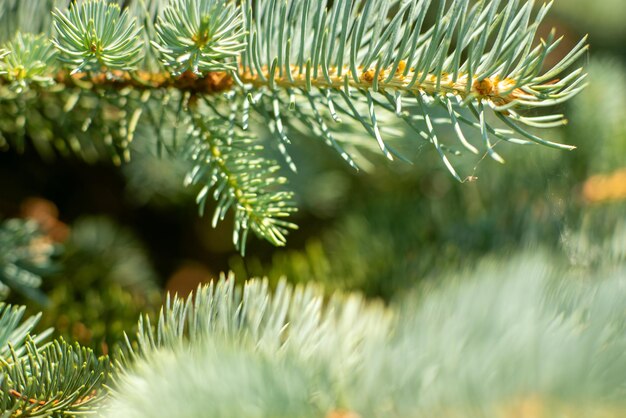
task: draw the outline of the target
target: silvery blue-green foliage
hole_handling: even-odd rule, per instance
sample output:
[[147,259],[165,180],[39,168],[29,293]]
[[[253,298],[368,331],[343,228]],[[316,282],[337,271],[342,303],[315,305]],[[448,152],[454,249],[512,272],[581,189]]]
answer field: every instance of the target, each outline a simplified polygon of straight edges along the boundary
[[111,371],[107,357],[98,357],[93,354],[92,350],[75,345],[74,346],[57,340],[40,348],[33,339],[27,338],[25,354],[20,356],[12,350],[10,360],[1,365],[0,372],[2,376],[0,399],[0,418],[17,417],[52,417],[73,416],[87,412],[93,412],[94,404],[101,400],[102,386]]
[[0,417],[56,417],[79,412],[92,407],[102,383],[109,373],[108,359],[104,358],[96,358],[90,350],[66,344],[62,341],[44,343],[53,330],[49,329],[38,334],[32,333],[42,314],[23,319],[25,307],[16,307],[0,303]]
[[105,357],[97,358],[91,350],[76,345],[72,346],[61,340],[49,343],[45,341],[52,332],[52,328],[39,333],[34,333],[34,329],[41,318],[41,314],[23,319],[25,308],[0,303],[0,417],[59,417],[94,409],[92,404],[102,398],[102,385],[110,373],[109,360]]
[[0,299],[4,299],[12,289],[42,304],[46,301],[45,295],[39,291],[43,276],[50,275],[59,269],[53,257],[59,252],[59,245],[52,242],[41,232],[36,222],[17,219],[4,220],[0,225]]
[[[511,258],[485,259],[475,268],[444,277],[435,285],[427,283],[389,307],[354,294],[338,294],[326,299],[323,289],[313,284],[292,286],[283,281],[273,290],[266,280],[252,280],[238,288],[232,275],[200,288],[189,299],[168,298],[156,323],[147,316],[140,319],[137,336],[129,338],[112,377],[106,357],[98,359],[90,352],[58,341],[41,349],[26,336],[36,318],[20,326],[20,309],[0,312],[0,328],[9,330],[0,343],[10,337],[23,351],[6,349],[12,360],[2,363],[3,387],[0,404],[5,416],[44,416],[94,412],[117,417],[187,416],[290,417],[348,416],[371,417],[509,417],[535,410],[533,417],[621,417],[626,409],[626,316],[623,244],[607,241],[608,264],[599,264],[591,270],[569,267],[548,253],[524,253]],[[109,375],[111,392],[101,387]]]
[[[180,359],[177,352],[161,354],[163,349],[191,351],[198,374],[190,373],[188,383],[194,382],[197,377],[204,376],[205,383],[193,390],[199,396],[209,395],[206,404],[173,405],[162,410],[165,415],[173,414],[231,416],[304,416],[313,395],[321,411],[331,406],[334,400],[321,391],[316,395],[307,391],[308,379],[319,378],[330,384],[350,385],[354,377],[343,373],[344,369],[358,370],[363,367],[366,354],[381,348],[385,344],[394,319],[392,313],[377,303],[366,303],[360,295],[337,295],[326,301],[322,289],[314,285],[293,287],[283,280],[272,293],[266,281],[254,280],[247,282],[242,289],[235,288],[235,278],[231,275],[198,290],[196,294],[186,300],[168,298],[155,327],[151,325],[149,317],[141,318],[136,339],[129,340],[123,363],[132,370],[135,366],[129,360],[138,361],[140,369],[170,374],[169,368]],[[154,414],[157,410],[138,404],[136,406],[122,405],[129,410],[113,408],[110,415]],[[211,402],[230,393],[226,381],[244,391],[238,402]],[[205,358],[206,350],[216,353],[225,353],[219,365]],[[130,373],[122,373],[121,381],[129,384],[137,378]],[[155,369],[152,364],[162,355],[164,369]],[[277,364],[290,365],[297,369],[276,369]],[[300,414],[292,415],[299,408],[304,408]],[[262,382],[271,382],[276,386],[267,386]],[[190,388],[185,384],[179,388],[185,390]],[[173,384],[183,383],[172,379]],[[153,388],[157,394],[161,389]]]
[[[546,57],[561,41],[552,33],[535,48],[533,41],[539,25],[550,8],[550,4],[544,5],[532,16],[534,2],[509,1],[503,6],[499,0],[471,2],[467,0],[441,1],[339,0],[329,5],[326,0],[316,2],[294,0],[283,2],[243,2],[249,49],[242,57],[244,72],[242,79],[258,89],[262,109],[272,109],[267,119],[274,127],[278,137],[285,141],[286,135],[283,125],[289,109],[300,108],[299,118],[307,120],[330,145],[336,143],[329,127],[343,118],[355,119],[377,142],[387,158],[402,157],[387,145],[380,131],[378,112],[395,114],[420,136],[433,145],[452,174],[461,179],[448,159],[449,147],[439,141],[437,124],[452,125],[461,145],[476,154],[479,150],[466,139],[464,129],[477,130],[482,137],[484,149],[497,161],[504,161],[493,149],[493,140],[541,144],[562,149],[573,148],[544,140],[527,131],[522,125],[540,128],[561,126],[565,123],[563,115],[524,116],[524,108],[548,107],[570,99],[584,87],[585,73],[579,68],[561,80],[555,79],[573,64],[587,49],[584,38],[554,67],[542,73],[542,67]],[[486,108],[491,108],[507,129],[503,129],[488,122]],[[424,20],[430,9],[436,14],[433,26],[427,27]],[[434,118],[436,107],[445,112],[443,118]]]
[[201,344],[205,339],[218,335],[237,345],[251,345],[271,355],[279,351],[291,351],[311,358],[322,355],[329,361],[344,365],[356,363],[361,356],[360,349],[383,340],[392,320],[392,314],[379,303],[366,303],[360,295],[343,295],[339,293],[329,300],[325,300],[323,290],[314,284],[293,287],[284,280],[272,291],[266,280],[252,280],[244,284],[243,290],[235,286],[235,279],[232,274],[221,277],[218,282],[199,288],[196,294],[186,299],[168,297],[159,317],[158,323],[153,327],[148,316],[140,318],[136,340],[129,340],[125,356],[127,360],[138,357],[144,357],[161,348],[175,348],[188,341]]
[[[224,218],[229,210],[233,209],[235,219],[233,240],[244,255],[249,230],[264,237],[273,244],[279,246],[285,245],[287,231],[298,227],[294,224],[283,219],[296,210],[290,203],[291,193],[279,190],[267,192],[268,185],[270,190],[276,185],[285,184],[286,178],[274,174],[279,170],[279,166],[271,160],[256,157],[255,152],[262,151],[262,146],[258,145],[245,132],[237,133],[221,129],[219,124],[196,116],[193,122],[194,129],[192,133],[193,143],[189,148],[194,166],[185,179],[186,184],[199,184],[203,186],[196,199],[202,213],[206,205],[207,198],[211,192],[218,203],[218,210],[214,211],[213,222],[214,228]],[[242,190],[238,194],[231,190]]]
[[187,70],[199,75],[213,71],[237,70],[236,59],[246,46],[243,40],[244,35],[241,16],[238,6],[233,2],[226,2],[219,0],[172,0],[163,11],[163,16],[158,18],[156,28],[158,40],[153,42],[154,47],[162,54],[163,65],[175,75],[179,75]]
[[57,7],[67,7],[69,1],[65,0],[39,0],[35,1],[15,0],[0,0],[0,39],[5,41],[13,38],[17,32],[38,34],[39,33],[48,33],[51,26],[52,18],[50,11]]
[[[242,135],[252,139],[260,121],[277,139],[270,145],[281,153],[286,165],[294,171],[298,168],[289,151],[295,132],[312,133],[332,147],[353,167],[358,167],[354,149],[364,136],[388,158],[408,160],[390,144],[388,130],[403,126],[435,150],[454,177],[463,181],[452,160],[462,147],[472,153],[484,152],[501,163],[503,159],[494,149],[498,141],[526,144],[537,143],[565,150],[573,147],[548,141],[534,133],[535,129],[559,127],[565,123],[564,114],[542,115],[535,112],[570,99],[584,88],[586,75],[582,68],[570,69],[587,49],[584,38],[560,61],[544,70],[547,58],[562,42],[553,32],[535,43],[537,31],[551,4],[534,7],[535,1],[467,0],[342,0],[334,1],[136,0],[130,1],[82,0],[65,7],[53,1],[34,9],[35,0],[5,1],[3,20],[33,12],[32,24],[24,24],[24,33],[34,26],[47,35],[58,51],[46,60],[50,73],[38,74],[42,61],[23,57],[22,62],[39,62],[24,68],[20,94],[0,88],[1,146],[23,150],[28,136],[41,153],[52,154],[54,147],[64,154],[77,153],[92,161],[98,152],[111,153],[116,164],[130,159],[130,144],[145,124],[157,138],[157,151],[178,156],[181,148],[208,172],[227,168],[208,153],[204,161],[195,159],[192,149],[197,145],[193,121],[200,117],[222,135],[215,139],[230,144]],[[248,164],[248,158],[266,158],[257,152],[249,156],[227,158],[231,167],[217,176],[229,181],[211,181],[217,204],[215,216],[220,219],[230,207],[243,216],[235,226],[233,241],[243,250],[242,238],[249,230],[277,245],[284,245],[285,231],[293,224],[285,223],[276,229],[287,205],[290,193],[277,192],[274,171],[261,168],[277,164]],[[262,167],[248,178],[231,178],[228,173],[245,171],[248,166]],[[35,81],[41,77],[53,77],[55,84],[44,88]],[[55,5],[52,24],[46,14]],[[203,203],[206,190],[202,189],[198,200]],[[446,136],[456,137],[458,144],[448,141]],[[48,48],[42,37],[41,48]]]
[[[278,361],[269,356],[243,349],[223,342],[206,342],[199,347],[192,347],[174,352],[166,351],[155,354],[149,362],[142,362],[136,366],[136,373],[124,378],[123,388],[133,388],[134,395],[113,400],[103,416],[114,417],[231,417],[261,417],[286,418],[311,416],[310,394],[306,387],[309,383],[306,377],[313,371],[288,356]],[[150,395],[156,400],[166,400],[170,402],[147,402],[144,397]],[[231,389],[236,386],[237,394]]]
[[23,34],[18,32],[13,40],[4,45],[4,50],[11,51],[0,57],[0,72],[6,79],[10,86],[19,91],[26,87],[26,81],[38,84],[42,86],[51,85],[54,83],[49,67],[55,52],[51,45],[45,37],[41,35]]
[[120,6],[116,4],[99,1],[84,1],[79,6],[76,2],[71,4],[67,15],[57,9],[53,13],[56,36],[52,41],[55,46],[60,52],[59,59],[63,62],[73,67],[72,74],[81,71],[96,71],[116,69],[125,70],[135,69],[135,64],[141,60],[143,46],[138,36],[141,28],[137,26],[135,19],[130,17],[127,10],[121,11]]
[[549,255],[527,253],[507,261],[485,260],[477,269],[449,277],[438,288],[425,288],[406,297],[402,305],[387,309],[377,304],[363,303],[357,296],[336,296],[326,303],[319,289],[308,285],[294,288],[281,282],[272,296],[265,281],[252,280],[237,292],[231,277],[201,290],[187,301],[169,298],[155,328],[146,320],[140,321],[138,338],[129,358],[139,360],[116,380],[106,416],[115,417],[189,416],[296,417],[342,416],[340,410],[361,417],[513,417],[530,406],[537,408],[535,418],[565,415],[572,417],[621,416],[626,409],[626,304],[626,285],[623,274],[596,272],[595,277],[581,278],[576,272],[557,266]]
[[[25,307],[20,307],[8,305],[0,302],[0,362],[3,363],[9,362],[12,354],[15,353],[20,356],[26,351],[25,345],[27,338],[41,318],[41,314],[24,319]],[[36,343],[40,343],[48,337],[53,330],[49,329],[33,337]]]
[[[403,371],[409,376],[426,371],[422,380],[423,394],[419,397],[426,407],[459,403],[495,403],[526,396],[535,396],[548,400],[560,400],[568,404],[599,408],[616,402],[622,409],[626,387],[624,350],[626,342],[626,306],[624,302],[625,282],[621,272],[595,272],[581,277],[575,270],[568,272],[549,255],[527,254],[505,262],[495,259],[487,260],[468,278],[466,274],[456,274],[457,284],[423,298],[417,317],[402,324],[409,332],[399,332],[407,337],[400,344],[398,354],[405,350],[416,355],[408,366],[401,369],[391,361],[384,362],[378,370],[392,377]],[[396,387],[408,397],[410,390],[399,380]],[[420,329],[419,335],[410,333]]]

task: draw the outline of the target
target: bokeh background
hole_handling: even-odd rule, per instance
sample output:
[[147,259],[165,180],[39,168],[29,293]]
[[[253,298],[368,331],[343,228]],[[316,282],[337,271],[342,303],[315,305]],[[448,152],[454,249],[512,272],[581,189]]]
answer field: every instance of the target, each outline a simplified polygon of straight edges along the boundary
[[560,107],[571,119],[568,126],[544,134],[550,138],[579,147],[573,152],[498,144],[496,149],[507,160],[504,166],[484,156],[461,156],[454,160],[461,173],[476,180],[458,184],[448,173],[433,148],[421,140],[407,136],[400,145],[413,164],[390,164],[366,145],[360,148],[366,169],[356,174],[334,151],[315,138],[297,137],[291,154],[300,170],[288,174],[300,208],[294,219],[300,228],[290,234],[287,248],[276,248],[253,237],[243,259],[231,245],[232,224],[227,220],[212,229],[210,216],[198,217],[194,190],[183,188],[182,181],[185,162],[156,156],[150,138],[133,142],[132,161],[118,168],[106,158],[87,160],[39,152],[29,145],[22,153],[10,148],[0,153],[0,219],[5,219],[0,239],[12,236],[17,222],[37,221],[40,229],[24,239],[27,256],[34,260],[33,287],[5,291],[3,298],[12,303],[28,303],[31,311],[44,311],[42,326],[54,326],[58,334],[106,352],[125,330],[132,330],[140,313],[157,310],[166,291],[185,294],[224,271],[232,270],[239,280],[267,275],[273,283],[285,275],[291,282],[319,281],[329,290],[356,290],[389,302],[406,291],[462,268],[470,268],[486,257],[504,259],[531,249],[548,253],[555,264],[567,264],[582,272],[620,265],[626,255],[626,52],[625,1],[603,0],[592,5],[586,0],[558,0],[543,33],[554,27],[566,37],[555,60],[584,35],[590,34],[591,51],[581,62],[589,72],[589,87],[574,100]]

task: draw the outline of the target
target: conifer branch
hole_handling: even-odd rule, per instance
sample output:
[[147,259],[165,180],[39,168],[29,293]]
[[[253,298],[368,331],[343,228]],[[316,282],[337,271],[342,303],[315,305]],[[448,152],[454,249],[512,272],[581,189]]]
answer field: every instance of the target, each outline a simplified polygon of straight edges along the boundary
[[[441,150],[431,116],[433,102],[444,106],[462,144],[467,145],[459,121],[471,127],[486,120],[485,110],[466,112],[465,108],[484,103],[502,119],[511,130],[499,130],[487,123],[482,130],[485,144],[491,136],[512,141],[520,134],[527,140],[562,149],[574,148],[544,140],[520,128],[517,123],[546,128],[566,123],[561,114],[536,118],[523,116],[523,110],[554,105],[570,99],[584,87],[585,73],[579,68],[559,81],[558,76],[569,68],[587,49],[584,38],[556,65],[545,72],[542,67],[546,57],[560,44],[553,32],[533,48],[536,31],[551,5],[543,5],[532,19],[533,2],[512,1],[501,7],[501,1],[481,1],[470,4],[469,0],[439,1],[340,0],[328,5],[326,1],[314,2],[295,1],[255,3],[244,1],[244,12],[249,47],[242,57],[243,71],[239,75],[241,82],[264,92],[268,108],[278,95],[289,93],[292,98],[278,103],[290,103],[299,96],[309,96],[312,107],[326,108],[324,113],[339,113],[360,122],[377,141],[383,153],[389,158],[400,157],[386,143],[377,126],[377,113],[386,111],[399,116],[436,147],[451,172],[460,179]],[[424,26],[426,13],[431,9],[436,13],[435,24],[429,28]],[[284,105],[271,122],[276,123],[289,111]],[[309,115],[310,121],[321,128],[317,110]],[[367,103],[370,111],[364,114],[357,110],[357,103]]]
[[[26,350],[26,339],[30,338],[37,344],[41,343],[52,333],[51,328],[37,335],[32,334],[35,327],[40,320],[41,314],[23,319],[26,307],[20,307],[8,305],[0,302],[0,362],[5,363],[10,363],[12,355],[23,356]],[[34,336],[29,337],[29,333]]]
[[[568,101],[585,87],[586,72],[574,64],[589,49],[584,37],[559,62],[546,68],[547,59],[561,43],[554,31],[536,44],[537,30],[550,9],[550,2],[535,9],[535,1],[467,0],[318,0],[253,1],[247,0],[133,0],[125,7],[102,0],[83,0],[53,12],[53,37],[20,34],[3,48],[9,52],[0,59],[0,79],[9,91],[0,86],[0,96],[11,101],[7,131],[19,140],[0,139],[0,147],[13,142],[22,150],[24,136],[34,135],[28,125],[36,121],[40,137],[68,136],[67,130],[80,122],[80,131],[97,130],[117,163],[130,159],[129,147],[139,123],[151,125],[159,132],[159,149],[166,148],[161,133],[172,127],[163,109],[159,118],[144,110],[162,106],[179,117],[180,113],[163,104],[173,97],[187,96],[185,100],[211,102],[210,113],[202,122],[212,130],[248,130],[251,116],[268,126],[286,163],[294,172],[298,167],[287,151],[294,118],[331,146],[352,166],[358,167],[351,155],[342,148],[340,131],[358,125],[387,158],[409,161],[389,144],[383,129],[394,121],[405,123],[417,136],[431,144],[453,176],[462,182],[465,178],[455,169],[451,148],[440,125],[450,125],[461,147],[475,154],[483,151],[496,161],[505,162],[494,148],[497,141],[539,145],[568,150],[574,147],[544,139],[536,130],[560,127],[567,122],[563,114],[536,115],[536,111]],[[34,92],[61,101],[64,111],[81,110],[82,102],[90,102],[83,110],[62,118],[70,123],[54,124],[55,119],[32,107]],[[259,227],[254,232],[276,244],[283,244],[285,223],[280,229]],[[62,138],[62,151],[87,148],[85,139]],[[245,213],[264,212],[253,206],[264,201],[253,199]],[[192,105],[188,120],[198,125],[199,115]],[[266,171],[254,181],[275,184]],[[241,222],[242,233],[259,222]],[[223,95],[236,106],[225,105]],[[16,6],[17,13],[31,6]],[[195,141],[184,142],[194,148]]]
[[246,135],[236,131],[235,127],[229,130],[210,120],[194,115],[192,124],[195,128],[190,137],[194,144],[189,146],[189,155],[194,164],[192,171],[188,174],[185,180],[186,185],[203,184],[197,198],[202,213],[206,205],[206,201],[211,192],[218,203],[213,216],[213,225],[224,218],[229,210],[233,207],[235,217],[233,239],[234,244],[244,255],[248,231],[252,231],[277,246],[285,246],[287,230],[297,228],[294,224],[280,219],[286,217],[295,210],[291,203],[292,194],[278,189],[287,180],[275,174],[280,167],[274,162],[256,155],[263,148]]
[[42,417],[71,415],[94,411],[94,404],[101,401],[106,393],[103,385],[110,373],[109,360],[105,357],[96,357],[90,349],[70,345],[62,341],[56,341],[41,348],[31,339],[26,339],[26,355],[20,356],[13,351],[9,362],[2,365],[0,371],[3,377],[0,396],[0,409],[3,413],[2,417]]
[[33,330],[41,318],[41,314],[23,320],[25,307],[14,307],[0,303],[0,417],[38,417],[59,416],[93,409],[94,402],[101,400],[104,393],[101,386],[110,371],[108,360],[104,357],[97,359],[90,350],[76,346],[71,346],[62,341],[44,342],[53,331],[49,329],[34,335]]

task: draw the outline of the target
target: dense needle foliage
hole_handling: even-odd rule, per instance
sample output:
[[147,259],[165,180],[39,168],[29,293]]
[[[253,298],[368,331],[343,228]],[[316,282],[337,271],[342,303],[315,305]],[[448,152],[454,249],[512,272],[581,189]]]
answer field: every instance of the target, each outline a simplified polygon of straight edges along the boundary
[[[598,58],[582,68],[578,67],[588,48],[586,38],[561,37],[543,26],[552,4],[523,0],[128,0],[0,0],[0,149],[50,159],[58,155],[91,163],[113,161],[127,179],[131,199],[177,206],[192,192],[202,214],[212,208],[211,226],[232,219],[232,242],[244,256],[251,232],[277,246],[286,246],[288,232],[300,226],[316,229],[293,215],[298,207],[322,217],[341,216],[300,248],[260,261],[251,255],[229,261],[235,271],[197,287],[191,296],[168,294],[159,315],[135,313],[161,304],[146,250],[128,230],[103,218],[86,218],[69,224],[63,237],[54,237],[50,224],[8,219],[0,225],[0,298],[23,296],[36,307],[47,307],[46,316],[27,316],[24,308],[0,305],[0,417],[56,417],[89,414],[108,417],[319,417],[323,418],[410,417],[621,417],[626,412],[626,295],[623,215],[599,205],[620,199],[621,159],[626,130],[622,122],[624,80],[619,66]],[[486,159],[502,162],[510,164],[487,173],[476,186],[477,164]],[[346,172],[366,171],[372,174],[346,181]],[[331,152],[325,153],[304,137],[321,140]],[[320,165],[336,170],[323,178]],[[540,151],[518,147],[539,144]],[[587,91],[587,68],[593,81]],[[540,241],[547,249],[531,250]],[[608,79],[614,94],[605,93]]]

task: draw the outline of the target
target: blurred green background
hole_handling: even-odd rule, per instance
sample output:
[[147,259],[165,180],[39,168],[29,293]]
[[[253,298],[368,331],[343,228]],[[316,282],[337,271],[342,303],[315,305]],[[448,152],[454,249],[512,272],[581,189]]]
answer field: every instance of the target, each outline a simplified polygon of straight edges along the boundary
[[[356,174],[334,151],[313,138],[297,138],[291,152],[299,171],[289,174],[291,188],[296,191],[300,212],[293,219],[301,228],[290,234],[286,250],[252,238],[245,260],[231,246],[232,225],[227,221],[212,229],[210,216],[199,218],[194,200],[197,190],[182,188],[184,162],[156,157],[149,141],[135,140],[132,161],[119,168],[104,159],[90,164],[74,158],[43,157],[31,148],[20,154],[11,149],[0,153],[0,219],[17,218],[37,220],[48,248],[64,247],[63,251],[53,253],[53,265],[44,271],[41,289],[46,297],[30,304],[32,311],[44,310],[44,326],[54,326],[59,334],[106,352],[125,330],[132,330],[140,312],[149,312],[159,307],[165,290],[185,294],[223,271],[234,270],[239,280],[266,275],[274,282],[284,275],[292,282],[320,281],[329,289],[359,290],[369,296],[389,300],[422,282],[435,279],[447,272],[473,265],[486,256],[503,258],[539,246],[554,255],[555,261],[591,271],[607,261],[599,253],[608,244],[617,258],[626,254],[626,239],[619,240],[626,217],[626,108],[625,1],[607,0],[590,5],[584,0],[559,0],[542,33],[546,34],[552,25],[566,37],[561,54],[589,32],[591,49],[584,63],[589,73],[590,85],[579,97],[557,109],[567,114],[571,123],[562,129],[546,132],[546,137],[579,147],[573,152],[498,144],[496,149],[506,160],[504,167],[485,156],[465,156],[454,159],[460,172],[477,180],[459,184],[448,173],[433,148],[417,138],[406,137],[401,145],[414,164],[388,163],[376,152],[362,151],[368,169]],[[20,303],[33,298],[26,292],[13,291],[6,296],[9,302]]]

